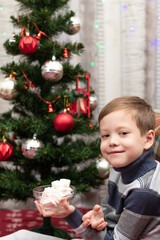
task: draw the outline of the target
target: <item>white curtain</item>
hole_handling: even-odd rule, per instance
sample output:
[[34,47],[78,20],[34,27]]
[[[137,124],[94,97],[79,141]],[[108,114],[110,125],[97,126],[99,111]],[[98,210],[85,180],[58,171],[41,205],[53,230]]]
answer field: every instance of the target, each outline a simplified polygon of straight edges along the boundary
[[146,37],[145,30],[146,32],[145,26],[146,22],[145,21],[145,13],[146,11],[145,0],[133,0],[135,1],[127,0],[129,1],[122,0],[120,9],[121,13],[121,32],[122,40],[121,45],[122,67],[122,95],[137,95],[140,97],[144,98],[145,94],[145,72],[146,56],[145,52],[146,48]]

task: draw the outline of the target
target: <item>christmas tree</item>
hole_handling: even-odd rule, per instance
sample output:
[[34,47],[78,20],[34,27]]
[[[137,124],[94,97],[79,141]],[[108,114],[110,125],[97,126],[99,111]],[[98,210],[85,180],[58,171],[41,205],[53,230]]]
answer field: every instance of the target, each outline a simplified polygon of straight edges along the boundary
[[[80,64],[74,65],[70,63],[73,54],[82,55],[85,48],[82,43],[72,43],[72,35],[77,33],[80,29],[80,24],[74,12],[70,10],[68,4],[70,0],[16,0],[20,4],[19,17],[11,16],[12,24],[19,30],[9,39],[3,44],[8,54],[15,56],[20,56],[19,60],[10,63],[0,68],[4,74],[4,78],[0,83],[0,97],[12,102],[13,108],[0,116],[0,161],[7,161],[12,162],[13,168],[0,164],[0,200],[14,199],[24,201],[33,196],[33,189],[38,186],[50,184],[52,181],[63,178],[70,179],[72,185],[76,188],[76,192],[87,192],[93,187],[97,187],[101,185],[103,181],[100,177],[95,161],[98,158],[100,150],[99,145],[98,124],[93,120],[93,112],[97,103],[90,100],[94,95],[94,91],[91,87],[90,82],[92,78],[88,72],[82,68]],[[61,41],[61,34],[64,33],[70,35],[71,41],[69,42]],[[55,231],[52,235],[64,236]]]

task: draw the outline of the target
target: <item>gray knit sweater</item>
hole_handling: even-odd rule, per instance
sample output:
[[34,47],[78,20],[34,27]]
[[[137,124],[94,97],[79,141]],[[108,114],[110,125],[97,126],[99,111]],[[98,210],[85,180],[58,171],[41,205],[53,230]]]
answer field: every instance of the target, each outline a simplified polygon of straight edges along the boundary
[[108,183],[108,192],[106,197],[103,202],[102,207],[105,219],[108,223],[108,227],[100,232],[93,229],[91,227],[84,229],[82,225],[82,214],[77,209],[65,219],[75,231],[85,239],[88,240],[136,240],[160,240],[160,163],[156,161],[152,158],[152,148],[143,154],[134,162],[127,166],[122,168],[114,169],[111,171]]

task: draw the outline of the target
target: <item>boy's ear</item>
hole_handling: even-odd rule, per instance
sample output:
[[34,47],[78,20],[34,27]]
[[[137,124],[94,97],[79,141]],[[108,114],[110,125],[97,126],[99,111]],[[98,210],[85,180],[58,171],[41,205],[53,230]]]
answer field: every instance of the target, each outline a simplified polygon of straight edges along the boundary
[[154,130],[149,130],[146,134],[145,142],[145,146],[144,149],[147,150],[152,146],[153,146],[155,139],[155,134]]

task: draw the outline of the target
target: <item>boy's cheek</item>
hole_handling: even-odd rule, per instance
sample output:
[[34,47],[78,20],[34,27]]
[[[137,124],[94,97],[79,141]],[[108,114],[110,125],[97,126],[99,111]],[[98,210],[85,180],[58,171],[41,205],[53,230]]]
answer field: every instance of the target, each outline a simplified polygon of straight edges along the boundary
[[104,151],[105,153],[106,149],[106,144],[103,143],[105,142],[101,142],[100,148],[102,155]]

